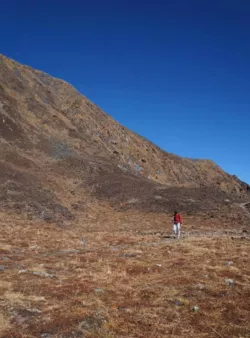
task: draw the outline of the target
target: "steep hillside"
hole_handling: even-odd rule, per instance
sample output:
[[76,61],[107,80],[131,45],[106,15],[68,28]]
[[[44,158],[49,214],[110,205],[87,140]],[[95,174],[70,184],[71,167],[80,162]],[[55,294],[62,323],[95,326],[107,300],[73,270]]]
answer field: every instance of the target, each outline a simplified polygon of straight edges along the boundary
[[71,220],[86,209],[88,204],[98,205],[100,199],[107,202],[116,209],[133,208],[145,211],[171,211],[175,206],[188,211],[211,210],[219,203],[225,203],[225,200],[236,201],[247,200],[249,186],[225,172],[212,161],[187,159],[165,152],[155,145],[119,124],[69,84],[62,80],[57,79],[0,55],[0,200],[0,210],[13,210],[26,213],[32,217],[39,217],[49,221],[60,218]]

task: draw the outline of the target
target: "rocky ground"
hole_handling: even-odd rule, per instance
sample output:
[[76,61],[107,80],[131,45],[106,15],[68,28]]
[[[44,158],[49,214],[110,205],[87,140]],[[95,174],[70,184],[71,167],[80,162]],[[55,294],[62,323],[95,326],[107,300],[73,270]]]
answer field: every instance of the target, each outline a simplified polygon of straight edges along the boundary
[[235,176],[225,172],[211,160],[187,159],[164,151],[146,139],[134,133],[118,123],[87,98],[66,82],[0,55],[0,210],[10,210],[27,213],[31,217],[44,218],[61,222],[77,216],[75,211],[84,208],[84,199],[90,201],[90,196],[98,200],[109,201],[112,206],[141,210],[147,212],[173,211],[176,207],[186,212],[200,212],[216,209],[226,203],[248,202],[250,187]]

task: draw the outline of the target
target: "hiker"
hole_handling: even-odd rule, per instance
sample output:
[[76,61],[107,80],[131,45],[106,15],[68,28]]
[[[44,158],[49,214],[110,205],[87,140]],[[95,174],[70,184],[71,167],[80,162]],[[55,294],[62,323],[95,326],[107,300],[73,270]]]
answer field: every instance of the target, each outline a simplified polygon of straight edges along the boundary
[[177,238],[179,239],[181,234],[181,227],[183,222],[182,220],[182,216],[177,212],[179,211],[175,211],[174,213],[173,222],[174,223],[173,230],[176,237]]

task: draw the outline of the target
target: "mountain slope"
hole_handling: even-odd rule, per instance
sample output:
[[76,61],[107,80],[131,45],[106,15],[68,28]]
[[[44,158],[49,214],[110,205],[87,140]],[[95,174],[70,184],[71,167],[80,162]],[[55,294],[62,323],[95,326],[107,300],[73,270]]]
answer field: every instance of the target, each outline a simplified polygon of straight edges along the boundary
[[211,209],[217,204],[227,199],[238,201],[247,199],[249,186],[225,172],[212,161],[187,159],[165,152],[155,145],[119,124],[69,84],[39,71],[20,64],[4,56],[0,55],[0,185],[0,207],[4,210],[17,210],[49,220],[60,218],[72,219],[80,212],[85,210],[87,203],[97,203],[99,199],[110,201],[113,207],[126,208],[132,207],[150,211],[172,210],[175,206],[189,210]]

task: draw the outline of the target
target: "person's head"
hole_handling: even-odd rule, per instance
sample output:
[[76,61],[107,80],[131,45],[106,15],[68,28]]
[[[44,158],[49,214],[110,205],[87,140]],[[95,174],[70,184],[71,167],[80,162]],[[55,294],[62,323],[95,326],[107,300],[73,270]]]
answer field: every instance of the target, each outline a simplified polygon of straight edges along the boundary
[[174,215],[177,215],[178,213],[178,211],[174,211]]

